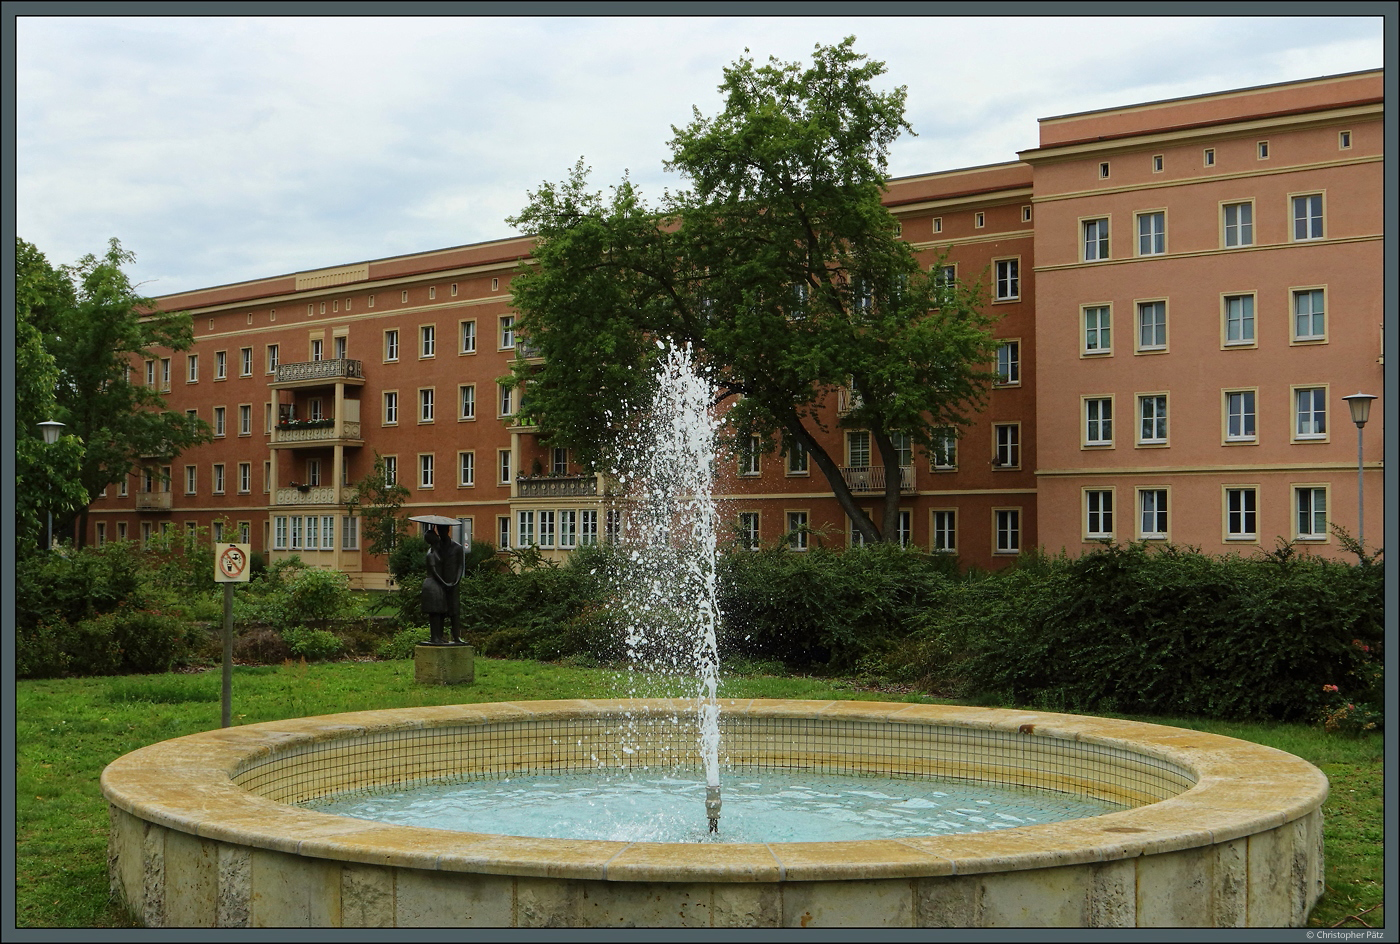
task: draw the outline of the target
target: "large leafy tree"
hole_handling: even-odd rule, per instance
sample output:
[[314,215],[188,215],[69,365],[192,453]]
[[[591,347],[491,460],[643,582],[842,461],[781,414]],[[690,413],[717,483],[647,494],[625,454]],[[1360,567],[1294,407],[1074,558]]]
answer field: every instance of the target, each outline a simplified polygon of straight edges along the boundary
[[525,409],[549,439],[573,445],[585,461],[597,461],[644,402],[659,339],[690,345],[724,401],[736,442],[757,434],[772,448],[804,448],[825,476],[845,512],[868,541],[897,539],[900,476],[888,475],[881,512],[872,519],[857,505],[841,471],[841,458],[828,453],[819,434],[838,412],[830,408],[839,388],[851,391],[840,426],[868,430],[887,470],[899,467],[899,438],[933,449],[941,428],[967,423],[985,395],[992,349],[980,288],[944,283],[923,270],[882,203],[889,145],[905,130],[903,87],[884,94],[872,88],[885,66],[856,53],[850,37],[834,47],[817,46],[810,66],[742,59],[725,70],[723,112],[674,129],[667,169],[679,172],[690,186],[650,207],[626,178],[606,195],[590,190],[582,160],[563,184],[544,183],[512,223],[538,240],[532,262],[511,285],[521,332],[544,359],[543,366],[516,363],[513,382],[528,386]]
[[[29,322],[43,339],[43,346],[56,371],[53,393],[54,418],[66,424],[64,432],[82,445],[75,481],[90,497],[123,480],[144,457],[170,457],[211,438],[211,429],[203,420],[168,410],[158,390],[143,385],[141,371],[133,369],[136,359],[153,358],[188,349],[193,343],[192,318],[186,313],[160,312],[153,301],[138,294],[124,269],[135,258],[113,238],[103,256],[86,255],[75,265],[52,269],[37,248],[21,240],[17,242],[17,284],[30,286]],[[85,501],[62,517],[63,531],[67,531],[76,512],[80,542],[87,529],[87,509]],[[60,530],[60,515],[55,512],[55,534]]]

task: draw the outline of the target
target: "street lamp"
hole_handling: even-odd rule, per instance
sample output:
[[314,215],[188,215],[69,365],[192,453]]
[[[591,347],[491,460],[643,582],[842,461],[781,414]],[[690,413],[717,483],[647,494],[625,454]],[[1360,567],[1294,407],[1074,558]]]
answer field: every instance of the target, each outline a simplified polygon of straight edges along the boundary
[[[51,419],[37,424],[40,428],[46,445],[53,445],[58,439],[65,424]],[[53,549],[52,512],[51,507],[48,511],[48,533],[47,548]]]
[[1364,532],[1363,429],[1368,420],[1372,402],[1378,397],[1369,394],[1357,393],[1343,398],[1349,406],[1351,418],[1358,430],[1358,539],[1364,551]]

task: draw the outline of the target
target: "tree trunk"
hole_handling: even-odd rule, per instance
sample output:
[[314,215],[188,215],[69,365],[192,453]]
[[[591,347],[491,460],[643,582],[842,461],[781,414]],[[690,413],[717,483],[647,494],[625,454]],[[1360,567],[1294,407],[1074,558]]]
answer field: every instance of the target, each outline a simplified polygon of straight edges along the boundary
[[[795,410],[788,409],[785,416],[785,426],[794,439],[802,444],[827,479],[839,504],[867,543],[879,543],[882,539],[881,532],[865,511],[857,506],[840,467],[806,430]],[[898,495],[896,482],[896,504]]]

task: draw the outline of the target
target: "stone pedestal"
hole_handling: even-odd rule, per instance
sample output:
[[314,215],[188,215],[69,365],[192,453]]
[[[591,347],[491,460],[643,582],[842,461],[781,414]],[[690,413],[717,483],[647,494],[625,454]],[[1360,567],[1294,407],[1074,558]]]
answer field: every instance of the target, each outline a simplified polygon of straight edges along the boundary
[[419,684],[434,684],[445,685],[468,684],[474,682],[474,648],[469,645],[440,645],[420,644],[415,647],[415,682]]

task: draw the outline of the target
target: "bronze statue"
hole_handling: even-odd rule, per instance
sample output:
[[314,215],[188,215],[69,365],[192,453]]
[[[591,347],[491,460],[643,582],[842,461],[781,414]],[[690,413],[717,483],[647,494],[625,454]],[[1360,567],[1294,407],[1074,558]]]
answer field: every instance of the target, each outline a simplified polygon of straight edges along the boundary
[[453,540],[448,526],[439,524],[430,527],[425,536],[429,545],[426,572],[422,587],[422,609],[430,624],[430,645],[449,645],[443,634],[444,616],[450,616],[451,644],[462,645],[459,621],[459,586],[465,570],[466,550]]

